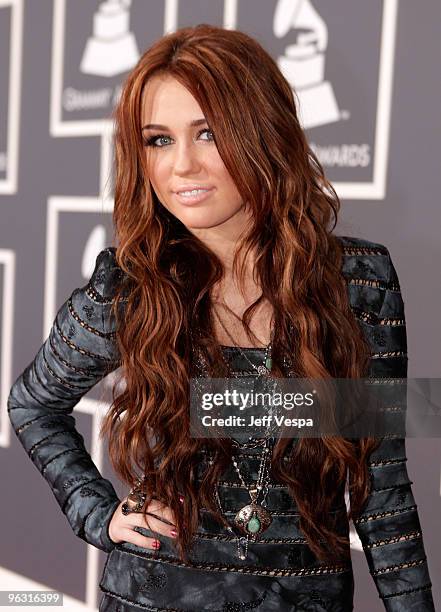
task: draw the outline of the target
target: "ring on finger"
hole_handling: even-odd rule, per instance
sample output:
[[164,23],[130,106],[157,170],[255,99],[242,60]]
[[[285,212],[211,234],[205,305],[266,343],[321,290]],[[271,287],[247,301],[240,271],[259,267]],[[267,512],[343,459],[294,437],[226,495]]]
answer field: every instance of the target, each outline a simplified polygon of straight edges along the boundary
[[146,496],[145,494],[139,492],[131,491],[127,497],[125,502],[121,505],[121,511],[125,516],[133,512],[141,512]]

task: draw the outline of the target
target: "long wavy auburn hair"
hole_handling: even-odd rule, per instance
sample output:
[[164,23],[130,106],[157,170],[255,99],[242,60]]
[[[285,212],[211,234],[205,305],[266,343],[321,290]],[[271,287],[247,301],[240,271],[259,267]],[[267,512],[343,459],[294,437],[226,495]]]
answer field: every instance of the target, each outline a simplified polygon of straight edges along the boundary
[[[342,244],[334,234],[340,203],[299,123],[293,92],[274,61],[258,42],[242,32],[204,24],[183,28],[160,38],[143,54],[125,82],[113,116],[115,124],[115,201],[113,219],[117,245],[116,260],[123,273],[111,310],[116,319],[123,391],[118,381],[113,388],[112,404],[104,420],[101,433],[109,435],[109,454],[116,473],[130,486],[144,476],[146,497],[144,512],[154,497],[173,509],[178,535],[176,541],[180,558],[185,562],[199,523],[201,507],[211,511],[223,525],[227,524],[214,501],[215,484],[231,461],[232,439],[203,439],[189,436],[189,394],[191,377],[196,375],[195,354],[203,360],[207,376],[228,377],[228,371],[213,331],[210,290],[223,276],[223,265],[216,255],[161,204],[150,184],[141,129],[143,87],[155,75],[171,75],[187,88],[197,100],[214,135],[219,154],[252,214],[252,223],[237,250],[234,265],[237,272],[239,255],[256,248],[256,271],[262,294],[244,313],[243,323],[250,337],[249,320],[260,302],[266,298],[274,308],[273,377],[290,376],[319,379],[365,377],[369,367],[369,347],[349,306],[347,287],[342,271]],[[299,526],[314,554],[322,561],[336,563],[349,557],[348,535],[337,532],[334,512],[349,469],[352,500],[349,519],[359,515],[369,492],[367,458],[378,443],[372,437],[359,440],[323,436],[319,438],[277,439],[270,474],[287,487],[299,510]],[[198,485],[196,475],[203,445],[215,459]]]

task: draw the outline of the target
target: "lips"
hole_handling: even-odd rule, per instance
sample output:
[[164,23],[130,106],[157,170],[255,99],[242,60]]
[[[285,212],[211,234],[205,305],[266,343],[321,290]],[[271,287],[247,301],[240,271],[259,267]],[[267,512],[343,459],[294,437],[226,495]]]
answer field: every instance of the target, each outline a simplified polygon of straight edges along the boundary
[[211,196],[212,192],[214,191],[214,187],[206,187],[197,186],[193,187],[187,187],[184,189],[180,189],[174,193],[179,202],[186,205],[200,202]]
[[187,184],[189,185],[181,185],[176,188],[176,189],[172,191],[177,194],[177,193],[181,194],[182,192],[186,192],[196,190],[210,190],[214,187],[210,185],[191,184]]

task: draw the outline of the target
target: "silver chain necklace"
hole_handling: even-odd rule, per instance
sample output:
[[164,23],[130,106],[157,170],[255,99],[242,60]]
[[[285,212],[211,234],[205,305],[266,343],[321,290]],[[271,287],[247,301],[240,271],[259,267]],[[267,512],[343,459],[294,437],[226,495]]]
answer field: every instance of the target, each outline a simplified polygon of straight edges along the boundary
[[[269,477],[269,470],[270,448],[271,442],[267,436],[261,439],[249,437],[249,442],[241,443],[233,439],[233,443],[239,448],[256,448],[263,445],[260,461],[257,480],[254,486],[247,486],[240,471],[236,458],[232,456],[232,461],[241,483],[250,496],[251,502],[239,509],[234,518],[234,525],[245,534],[241,536],[236,536],[238,558],[243,560],[247,557],[249,540],[255,541],[261,533],[267,529],[272,521],[271,513],[263,506],[267,505],[266,498],[268,493]],[[224,325],[217,312],[214,311],[220,324],[234,345],[257,373],[258,377],[269,377],[272,364],[271,351],[273,332],[269,343],[266,347],[263,363],[257,366],[251,361],[240,347],[236,347],[234,340],[228,330]],[[218,488],[216,484],[215,492],[217,503],[222,514],[225,515],[221,503]],[[239,377],[230,366],[230,372],[235,378]],[[213,460],[211,456],[208,461],[212,466]],[[233,529],[229,525],[228,530],[234,534]],[[262,501],[259,503],[259,497],[262,492]]]
[[235,348],[237,348],[241,354],[257,373],[261,376],[268,376],[270,373],[272,365],[272,361],[270,352],[272,348],[272,343],[274,330],[272,330],[270,342],[266,345],[263,363],[257,366],[248,358],[246,354],[242,349],[242,348],[235,345],[235,341],[228,330],[225,326],[219,315],[215,309],[213,309],[214,314],[216,315],[217,319],[227,335],[232,342]]
[[[229,524],[226,529],[236,538],[237,548],[237,555],[240,560],[245,560],[247,557],[249,541],[256,541],[259,535],[268,528],[272,521],[271,514],[264,508],[267,504],[268,482],[269,478],[268,471],[268,459],[270,454],[269,439],[265,439],[266,444],[262,454],[258,475],[255,487],[249,488],[244,481],[235,457],[233,457],[233,464],[239,476],[242,485],[248,492],[252,502],[241,508],[236,514],[234,519],[234,523],[237,528],[245,534],[239,537]],[[215,485],[215,496],[220,511],[225,517],[225,513],[222,506],[217,485]],[[213,464],[213,459],[210,454],[208,461],[211,467]],[[258,504],[258,496],[263,491],[262,501]]]

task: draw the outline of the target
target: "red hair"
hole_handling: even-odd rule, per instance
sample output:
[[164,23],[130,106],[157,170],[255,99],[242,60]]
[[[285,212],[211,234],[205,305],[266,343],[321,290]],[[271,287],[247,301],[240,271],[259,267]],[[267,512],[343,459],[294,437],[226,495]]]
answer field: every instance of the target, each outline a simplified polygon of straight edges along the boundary
[[[201,439],[189,437],[189,379],[195,374],[192,356],[199,353],[206,360],[208,376],[227,376],[220,349],[214,338],[209,291],[223,275],[222,262],[160,203],[150,186],[141,132],[141,110],[144,85],[155,75],[168,74],[185,86],[198,102],[214,134],[218,151],[245,202],[250,206],[253,219],[240,249],[257,248],[256,268],[263,295],[243,314],[245,327],[260,299],[268,298],[275,311],[275,339],[273,345],[273,375],[312,378],[358,378],[367,374],[370,349],[350,308],[346,283],[341,273],[342,253],[340,240],[332,234],[340,206],[338,197],[308,143],[298,119],[293,91],[274,61],[258,42],[242,32],[203,24],[181,29],[159,39],[144,53],[126,80],[115,113],[115,193],[114,224],[117,241],[116,259],[126,278],[112,306],[118,323],[117,339],[126,388],[114,398],[101,430],[109,435],[109,454],[117,474],[131,486],[140,474],[146,477],[147,506],[153,496],[170,506],[176,518],[180,556],[184,560],[199,522],[199,508],[208,508],[225,524],[214,503],[214,485],[231,460],[231,439]],[[291,439],[278,439],[272,463],[272,475],[287,486],[301,513],[299,526],[314,553],[321,559],[334,561],[349,554],[347,538],[337,534],[330,514],[345,483],[347,467],[353,472],[354,492],[350,517],[358,515],[370,489],[365,459],[375,446],[373,438],[354,442],[337,438],[302,438],[290,448]],[[214,451],[216,460],[198,487],[194,478],[202,444]],[[128,296],[123,315],[117,305],[123,290]],[[289,372],[283,367],[283,357],[289,356]],[[182,493],[189,503],[179,504],[178,493]],[[289,451],[289,462],[283,463],[282,456]]]

